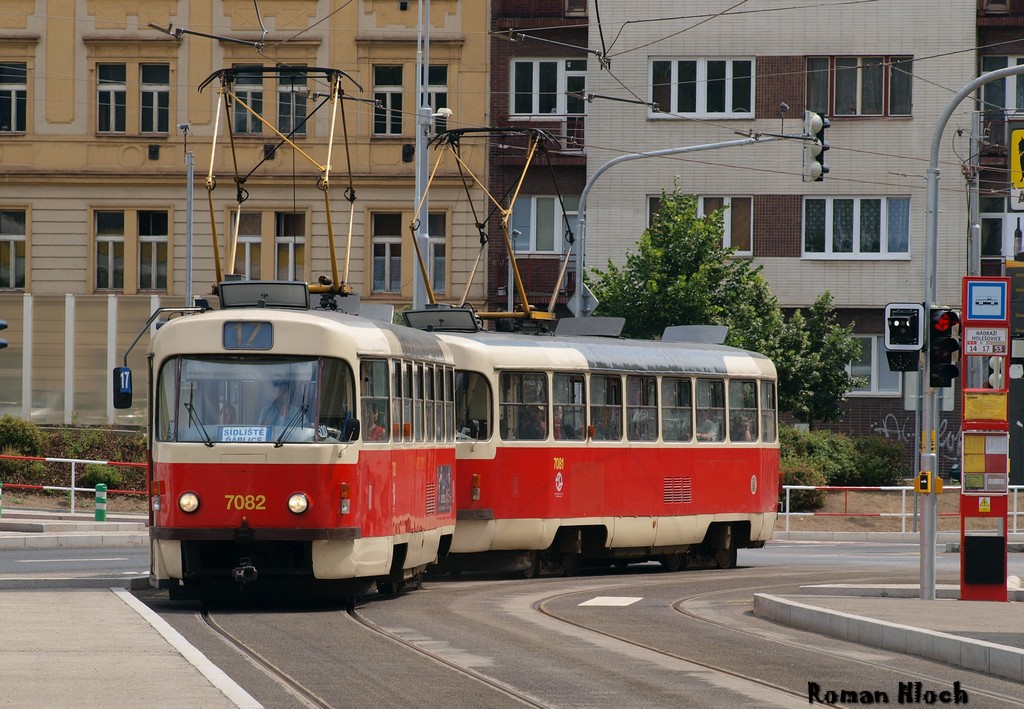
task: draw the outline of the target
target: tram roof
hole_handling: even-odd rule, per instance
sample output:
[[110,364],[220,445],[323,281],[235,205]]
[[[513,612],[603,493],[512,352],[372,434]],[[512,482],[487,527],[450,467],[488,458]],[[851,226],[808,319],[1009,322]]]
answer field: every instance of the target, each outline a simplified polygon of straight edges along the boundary
[[477,333],[446,333],[438,335],[454,348],[460,348],[494,367],[530,369],[586,368],[592,371],[638,371],[663,373],[776,375],[773,362],[761,354],[737,348],[703,343],[621,339],[579,336],[537,336],[520,334],[481,332]]

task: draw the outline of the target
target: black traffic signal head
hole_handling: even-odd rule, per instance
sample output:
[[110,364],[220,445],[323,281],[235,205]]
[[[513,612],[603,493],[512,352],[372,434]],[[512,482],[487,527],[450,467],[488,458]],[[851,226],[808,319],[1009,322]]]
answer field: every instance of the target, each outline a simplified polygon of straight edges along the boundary
[[939,307],[930,309],[929,347],[929,370],[931,387],[947,387],[952,385],[952,381],[960,375],[958,363],[960,348],[959,333],[960,317],[954,310]]
[[887,351],[920,351],[924,345],[924,308],[922,304],[908,303],[889,303],[885,309],[885,336],[884,343]]

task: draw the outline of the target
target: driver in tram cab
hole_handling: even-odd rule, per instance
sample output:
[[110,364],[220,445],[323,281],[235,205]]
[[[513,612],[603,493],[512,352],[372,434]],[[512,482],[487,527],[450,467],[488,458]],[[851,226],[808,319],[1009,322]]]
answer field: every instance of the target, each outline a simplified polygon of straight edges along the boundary
[[273,399],[261,412],[258,419],[258,424],[262,426],[277,426],[281,427],[288,426],[291,422],[302,423],[296,418],[300,408],[291,403],[291,386],[288,380],[274,380],[273,385],[275,394]]

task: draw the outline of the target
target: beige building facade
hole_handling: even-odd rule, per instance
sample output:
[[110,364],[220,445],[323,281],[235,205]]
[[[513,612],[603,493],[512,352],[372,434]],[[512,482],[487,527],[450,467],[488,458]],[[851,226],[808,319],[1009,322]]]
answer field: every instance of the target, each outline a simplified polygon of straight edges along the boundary
[[[213,233],[224,273],[250,278],[316,280],[334,273],[329,235],[332,231],[340,281],[366,301],[402,306],[412,301],[415,257],[409,230],[415,216],[417,60],[427,60],[430,110],[451,115],[435,118],[431,130],[488,124],[488,4],[432,0],[428,51],[422,54],[419,3],[376,0],[228,0],[221,2],[190,0],[11,0],[0,10],[0,318],[7,319],[9,348],[0,354],[0,411],[45,423],[135,422],[146,401],[115,417],[109,398],[109,364],[117,365],[155,307],[183,305],[190,285],[193,296],[209,295],[217,279]],[[461,179],[456,162],[431,146],[427,157],[433,176],[428,192],[430,245],[425,257],[431,286],[440,300],[458,299],[468,287],[469,299],[481,301],[486,288],[482,270],[468,283],[480,247],[473,210],[485,207],[483,190]],[[486,148],[461,154],[468,169],[482,178],[487,172]],[[188,222],[187,162],[194,166],[193,217]],[[331,101],[330,74],[321,69],[342,71],[339,101]],[[224,87],[239,101],[225,109]],[[131,356],[142,358],[145,336]]]

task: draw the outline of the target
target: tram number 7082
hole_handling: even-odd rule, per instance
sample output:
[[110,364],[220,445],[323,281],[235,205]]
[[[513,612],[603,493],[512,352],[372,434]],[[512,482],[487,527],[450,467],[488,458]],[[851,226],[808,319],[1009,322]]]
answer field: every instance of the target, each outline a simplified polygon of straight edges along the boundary
[[225,494],[226,504],[226,509],[231,510],[244,510],[248,511],[261,510],[265,510],[266,498],[264,495],[239,495]]

